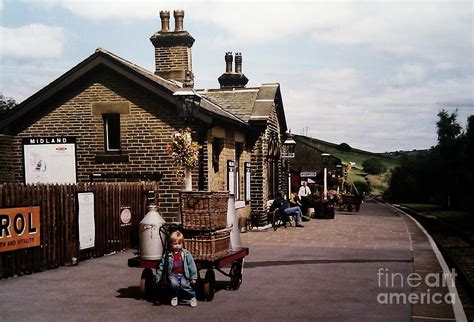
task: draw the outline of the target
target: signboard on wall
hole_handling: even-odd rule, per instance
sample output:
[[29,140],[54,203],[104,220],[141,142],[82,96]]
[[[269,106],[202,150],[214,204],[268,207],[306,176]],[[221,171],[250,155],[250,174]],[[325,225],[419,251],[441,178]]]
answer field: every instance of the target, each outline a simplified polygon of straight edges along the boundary
[[8,208],[0,209],[0,252],[10,251],[20,249],[40,246],[40,209],[39,205],[34,207]]
[[230,194],[235,194],[235,170],[235,162],[232,160],[228,160],[227,163],[227,183],[227,188]]
[[132,217],[131,207],[127,206],[122,206],[120,212],[120,225],[121,227],[130,226],[132,225],[131,221]]
[[249,201],[251,198],[250,181],[250,177],[251,169],[250,162],[245,162],[244,165],[244,171],[245,175],[244,179],[245,183],[245,188],[244,186],[245,192],[244,191],[245,196],[245,201]]
[[80,250],[91,248],[95,247],[95,229],[94,196],[94,192],[77,192],[78,210],[79,236]]
[[33,137],[31,138],[26,138],[22,140],[23,148],[23,152],[25,180],[25,184],[40,183],[76,183],[76,139],[72,137]]
[[317,172],[315,171],[304,171],[306,172],[301,172],[300,175],[300,177],[315,177],[317,176]]

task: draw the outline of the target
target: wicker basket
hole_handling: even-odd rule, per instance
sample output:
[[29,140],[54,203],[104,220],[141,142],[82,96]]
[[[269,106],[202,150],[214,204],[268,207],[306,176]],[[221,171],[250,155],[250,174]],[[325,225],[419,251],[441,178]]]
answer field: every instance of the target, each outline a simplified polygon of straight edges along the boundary
[[199,260],[214,260],[219,257],[226,255],[229,251],[230,243],[230,231],[226,229],[217,231],[211,232],[184,231],[184,247],[192,253],[194,259]]
[[227,226],[227,207],[229,195],[225,192],[212,192],[198,191],[196,192],[182,192],[180,198],[180,202],[182,222],[184,229],[191,230],[203,230],[212,231],[222,229]]

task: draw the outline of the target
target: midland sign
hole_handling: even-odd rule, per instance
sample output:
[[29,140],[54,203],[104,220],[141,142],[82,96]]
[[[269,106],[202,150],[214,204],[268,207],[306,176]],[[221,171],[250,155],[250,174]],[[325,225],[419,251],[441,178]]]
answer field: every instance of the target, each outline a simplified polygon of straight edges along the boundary
[[40,245],[40,207],[23,207],[21,208],[8,208],[0,209],[0,252],[10,251],[20,249],[38,246]]

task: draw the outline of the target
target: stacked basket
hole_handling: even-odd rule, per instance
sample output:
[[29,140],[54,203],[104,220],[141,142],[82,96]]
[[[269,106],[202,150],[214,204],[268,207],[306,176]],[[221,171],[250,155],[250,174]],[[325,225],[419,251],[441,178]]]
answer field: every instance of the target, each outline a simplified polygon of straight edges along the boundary
[[180,201],[181,215],[185,238],[184,243],[185,248],[190,251],[195,259],[206,260],[213,260],[228,253],[230,244],[230,231],[226,229],[227,223],[228,200],[229,196],[227,192],[188,191],[180,193]]

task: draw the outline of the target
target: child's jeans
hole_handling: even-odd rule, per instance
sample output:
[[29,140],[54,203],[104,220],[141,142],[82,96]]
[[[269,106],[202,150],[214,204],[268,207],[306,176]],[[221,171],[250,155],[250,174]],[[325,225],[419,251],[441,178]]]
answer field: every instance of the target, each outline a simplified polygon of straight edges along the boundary
[[174,297],[178,296],[180,290],[182,290],[185,295],[186,298],[190,299],[195,297],[195,291],[191,285],[190,286],[190,282],[184,275],[180,274],[174,275],[176,274],[170,274],[169,278],[171,283],[172,289],[172,296]]

